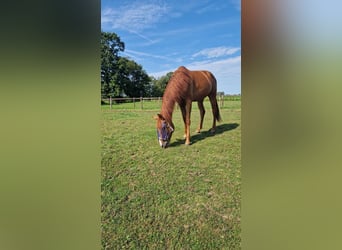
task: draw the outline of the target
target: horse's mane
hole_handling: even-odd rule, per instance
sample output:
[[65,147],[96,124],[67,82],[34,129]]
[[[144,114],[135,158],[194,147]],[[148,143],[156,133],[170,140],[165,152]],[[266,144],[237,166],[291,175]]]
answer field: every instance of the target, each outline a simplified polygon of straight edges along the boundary
[[192,81],[189,70],[187,69],[183,66],[181,66],[174,72],[167,85],[163,96],[163,101],[161,113],[168,122],[171,122],[172,114],[176,101],[179,105],[183,105],[186,95],[186,91],[183,90],[188,88]]

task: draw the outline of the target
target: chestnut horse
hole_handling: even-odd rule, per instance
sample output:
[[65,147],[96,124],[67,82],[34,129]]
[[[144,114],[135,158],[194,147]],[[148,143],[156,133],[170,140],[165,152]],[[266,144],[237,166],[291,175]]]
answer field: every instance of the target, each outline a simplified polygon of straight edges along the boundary
[[220,114],[216,98],[217,92],[217,83],[213,74],[208,71],[193,71],[189,70],[183,66],[180,66],[173,74],[166,87],[163,97],[161,112],[155,118],[157,121],[157,133],[160,146],[164,148],[169,144],[173,132],[175,128],[172,119],[172,115],[176,102],[180,107],[185,127],[185,144],[190,146],[190,115],[193,101],[197,101],[200,114],[200,122],[196,132],[199,134],[202,128],[205,111],[203,104],[203,100],[207,95],[209,98],[211,103],[213,116],[213,122],[211,132],[215,132],[216,125],[216,121],[221,121]]

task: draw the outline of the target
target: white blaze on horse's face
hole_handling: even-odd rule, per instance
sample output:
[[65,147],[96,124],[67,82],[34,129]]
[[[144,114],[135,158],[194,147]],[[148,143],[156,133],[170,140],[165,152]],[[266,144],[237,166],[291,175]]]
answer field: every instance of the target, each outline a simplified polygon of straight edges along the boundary
[[159,138],[159,143],[162,148],[166,148],[168,144],[168,141],[167,141],[160,139]]

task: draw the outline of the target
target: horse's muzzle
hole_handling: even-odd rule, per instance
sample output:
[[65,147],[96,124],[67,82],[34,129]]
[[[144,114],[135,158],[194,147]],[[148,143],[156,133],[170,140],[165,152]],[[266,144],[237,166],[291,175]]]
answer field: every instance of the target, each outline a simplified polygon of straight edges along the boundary
[[159,143],[162,148],[166,148],[168,145],[168,141],[164,140],[161,140],[160,138]]

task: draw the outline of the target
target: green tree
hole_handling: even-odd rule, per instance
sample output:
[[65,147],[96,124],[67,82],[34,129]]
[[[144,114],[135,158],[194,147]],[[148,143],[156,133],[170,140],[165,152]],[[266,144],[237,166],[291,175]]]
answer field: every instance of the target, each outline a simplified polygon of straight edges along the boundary
[[165,75],[157,79],[153,78],[151,80],[151,86],[152,84],[151,91],[151,95],[156,97],[160,97],[164,95],[163,94],[168,83],[173,73],[174,72],[170,72]]
[[101,32],[101,93],[102,97],[119,96],[122,91],[122,86],[119,85],[118,77],[117,74],[118,62],[120,58],[119,53],[120,52],[124,51],[125,46],[118,35],[114,33],[105,32]]
[[118,70],[116,79],[118,83],[122,89],[121,95],[124,95],[130,97],[150,96],[149,86],[151,79],[143,69],[141,65],[138,64],[134,61],[128,59],[124,57],[121,57],[118,62]]

